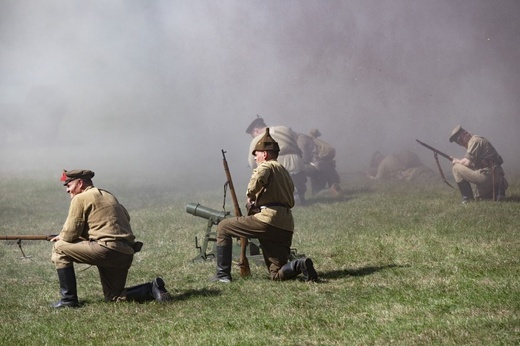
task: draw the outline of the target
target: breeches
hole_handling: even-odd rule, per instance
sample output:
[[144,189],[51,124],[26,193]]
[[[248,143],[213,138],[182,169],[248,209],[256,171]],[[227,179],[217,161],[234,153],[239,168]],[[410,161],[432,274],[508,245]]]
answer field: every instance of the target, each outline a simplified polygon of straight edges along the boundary
[[323,161],[325,160],[316,161],[317,173],[311,177],[311,181],[312,193],[315,194],[326,187],[332,187],[333,184],[340,184],[340,178],[335,168],[335,160]]
[[495,175],[494,179],[491,169],[473,169],[460,164],[453,164],[452,171],[456,184],[465,181],[476,185],[476,198],[492,198],[493,196],[493,179],[495,184],[495,188],[501,186],[504,178],[503,170],[499,167],[495,169]]
[[217,225],[217,246],[232,246],[232,237],[238,237],[255,238],[259,240],[265,262],[272,280],[279,279],[279,271],[282,266],[287,263],[290,253],[290,249],[292,242],[293,232],[274,227],[259,221],[252,216],[243,216],[224,219]]
[[126,281],[128,272],[133,260],[133,255],[119,252],[102,246],[94,241],[79,241],[71,243],[59,240],[55,243],[53,249],[51,259],[54,263],[57,269],[59,269],[71,266],[74,262],[93,265],[97,267],[99,273],[105,300],[115,300],[123,291]]

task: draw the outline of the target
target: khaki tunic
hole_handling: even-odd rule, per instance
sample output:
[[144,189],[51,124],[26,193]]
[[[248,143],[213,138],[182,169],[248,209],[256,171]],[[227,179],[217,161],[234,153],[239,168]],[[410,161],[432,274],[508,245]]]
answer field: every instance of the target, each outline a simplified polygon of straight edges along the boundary
[[503,163],[502,159],[495,149],[488,140],[481,136],[473,135],[468,143],[468,147],[466,152],[465,157],[474,163],[475,168],[479,169],[484,168],[490,168],[491,164],[495,164],[499,166]]
[[[278,162],[273,160],[263,162],[254,170],[247,189],[247,197],[254,201],[256,205],[261,207],[261,211],[253,216],[260,221],[281,229],[292,231],[294,230],[294,222],[291,210],[295,203],[294,198],[294,186],[291,178],[286,169]],[[264,206],[268,206],[268,208],[262,208]]]
[[304,134],[298,134],[297,141],[298,146],[302,153],[302,158],[304,162],[305,165],[309,164],[313,161],[314,157],[314,154],[316,150],[316,145],[312,137]]
[[406,169],[405,165],[402,163],[396,155],[388,155],[382,160],[378,166],[377,173],[375,179],[387,180],[398,179],[400,172]]
[[134,250],[132,246],[135,238],[130,227],[130,217],[127,211],[117,200],[113,195],[106,191],[91,186],[72,198],[67,219],[60,234],[60,240],[54,243],[51,259],[58,270],[70,266],[75,262],[93,265],[97,267],[101,282],[104,296],[106,301],[117,300],[123,295],[128,272],[133,260]]
[[133,254],[133,248],[124,245],[114,241],[121,241],[130,245],[134,243],[135,236],[133,235],[130,223],[130,217],[126,209],[117,200],[114,196],[107,191],[91,186],[86,188],[83,192],[74,197],[71,202],[67,219],[60,234],[60,239],[67,242],[73,242],[82,238],[102,243],[106,246],[123,253]]

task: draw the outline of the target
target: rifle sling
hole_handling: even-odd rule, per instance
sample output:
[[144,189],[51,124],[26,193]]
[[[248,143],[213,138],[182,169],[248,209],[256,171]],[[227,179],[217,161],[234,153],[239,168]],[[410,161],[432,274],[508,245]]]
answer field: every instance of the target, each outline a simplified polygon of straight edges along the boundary
[[434,154],[434,158],[435,158],[438,169],[441,176],[441,177],[446,184],[452,188],[454,188],[447,180],[440,165],[440,163],[438,159],[438,155],[435,151]]

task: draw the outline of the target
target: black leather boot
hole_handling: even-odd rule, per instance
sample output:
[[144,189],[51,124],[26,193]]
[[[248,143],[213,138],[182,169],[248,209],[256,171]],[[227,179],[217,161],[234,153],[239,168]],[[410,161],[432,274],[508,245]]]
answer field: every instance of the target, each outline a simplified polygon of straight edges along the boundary
[[159,302],[165,302],[171,300],[171,296],[165,288],[165,284],[162,278],[158,277],[151,282],[130,287],[126,289],[126,299],[129,301],[133,301],[141,303],[146,301],[150,301],[155,300]]
[[299,259],[292,261],[286,264],[280,269],[282,278],[282,280],[286,280],[291,279],[295,277],[301,273],[304,281],[309,282],[314,282],[318,280],[318,276],[316,271],[313,265],[312,258],[304,257]]
[[133,301],[141,303],[146,301],[150,301],[154,299],[152,295],[152,282],[133,286],[126,289],[126,297],[127,301]]
[[62,269],[57,269],[57,272],[60,285],[60,291],[61,299],[57,302],[51,305],[54,308],[60,308],[69,307],[74,308],[79,307],[79,304],[77,294],[77,288],[74,267],[70,266]]
[[230,283],[232,280],[231,274],[232,254],[232,245],[226,246],[216,246],[217,272],[215,276],[210,280],[214,282]]
[[309,282],[314,282],[318,281],[318,275],[314,267],[314,266],[313,262],[311,258],[305,257],[307,258],[300,259],[303,260],[303,264],[302,273],[304,281]]
[[496,196],[495,200],[498,201],[502,201],[506,200],[506,192],[508,185],[508,183],[506,179],[502,175],[502,178],[500,182],[497,187]]
[[165,283],[163,279],[159,277],[156,277],[152,282],[152,286],[151,290],[153,298],[157,301],[160,302],[164,302],[172,300],[171,296],[165,288]]
[[465,181],[464,181],[457,183],[460,193],[461,191],[462,199],[462,203],[464,204],[474,200],[473,191],[469,182]]

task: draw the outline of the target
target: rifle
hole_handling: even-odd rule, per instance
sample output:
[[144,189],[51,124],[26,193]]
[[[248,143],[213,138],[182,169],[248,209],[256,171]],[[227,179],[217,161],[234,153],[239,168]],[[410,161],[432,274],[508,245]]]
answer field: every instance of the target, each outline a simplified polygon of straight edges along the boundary
[[20,250],[21,251],[23,256],[22,258],[25,259],[29,259],[30,257],[31,256],[26,256],[22,248],[21,241],[24,240],[45,240],[49,241],[55,237],[57,236],[57,234],[53,234],[51,235],[0,235],[0,240],[16,240]]
[[[233,202],[236,217],[242,216],[242,214],[238,202],[235,190],[233,184],[228,164],[225,155],[226,151],[222,150],[223,160],[223,164],[226,175],[227,180],[226,184],[230,187],[229,188]],[[243,277],[252,275],[251,274],[249,263],[246,253],[247,251],[248,239],[244,237],[240,237],[240,243],[241,247],[240,258],[238,264],[240,268],[240,275]]]
[[443,172],[438,159],[438,155],[440,155],[445,158],[451,161],[449,162],[453,162],[453,157],[448,155],[433,147],[417,139],[416,140],[417,142],[427,148],[433,151],[434,152],[434,156],[440,174],[443,180],[446,184],[452,188],[454,188],[446,179],[446,178]]

